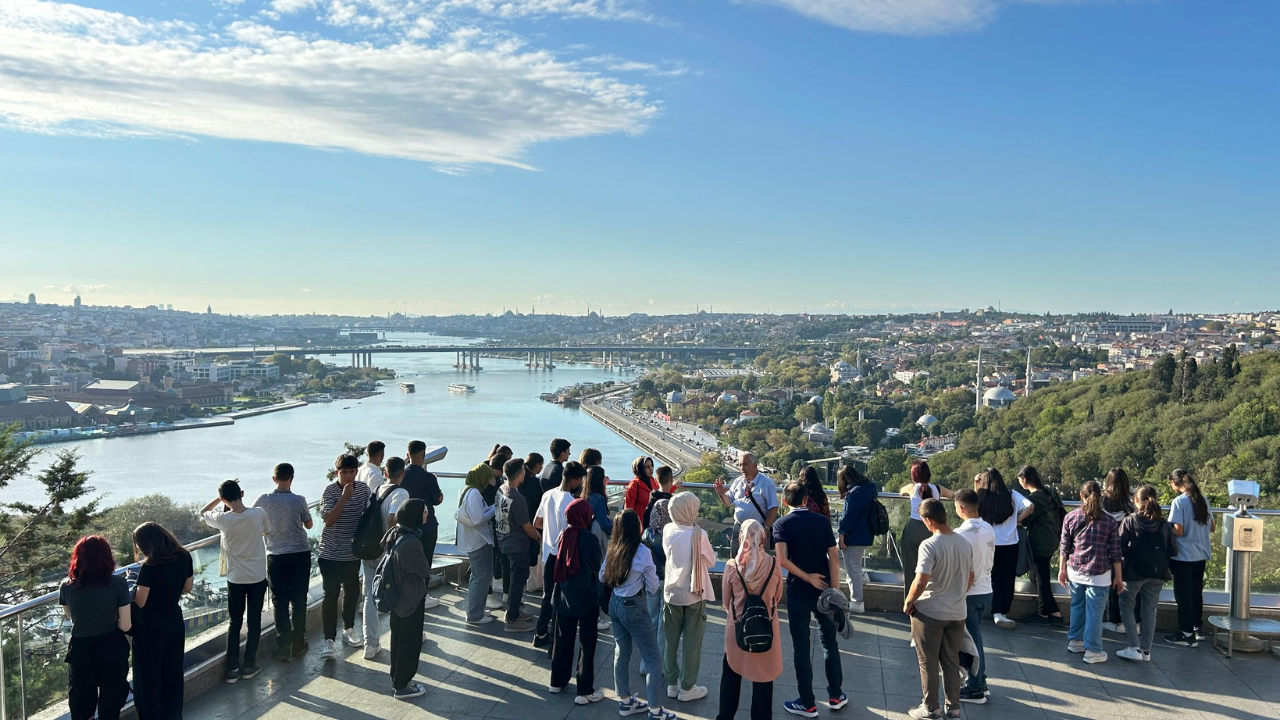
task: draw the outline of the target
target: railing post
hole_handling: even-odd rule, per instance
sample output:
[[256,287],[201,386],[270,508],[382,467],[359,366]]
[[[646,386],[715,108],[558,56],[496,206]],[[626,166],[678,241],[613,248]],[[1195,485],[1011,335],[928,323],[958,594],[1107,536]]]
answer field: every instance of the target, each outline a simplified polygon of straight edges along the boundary
[[0,621],[0,720],[7,720],[7,676],[4,663],[3,648],[3,621]]
[[25,664],[24,621],[25,613],[19,613],[17,617],[18,647],[18,656],[20,683],[21,715],[22,720],[26,720],[27,716],[26,699]]

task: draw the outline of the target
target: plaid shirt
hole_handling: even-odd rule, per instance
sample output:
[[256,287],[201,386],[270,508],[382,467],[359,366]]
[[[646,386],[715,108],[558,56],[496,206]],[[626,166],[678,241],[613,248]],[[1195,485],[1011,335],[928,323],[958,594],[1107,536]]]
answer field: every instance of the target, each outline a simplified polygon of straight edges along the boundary
[[1061,557],[1067,560],[1070,567],[1085,575],[1094,576],[1101,575],[1114,569],[1113,564],[1122,562],[1118,523],[1105,513],[1099,520],[1090,522],[1078,508],[1068,514],[1063,524],[1060,545]]

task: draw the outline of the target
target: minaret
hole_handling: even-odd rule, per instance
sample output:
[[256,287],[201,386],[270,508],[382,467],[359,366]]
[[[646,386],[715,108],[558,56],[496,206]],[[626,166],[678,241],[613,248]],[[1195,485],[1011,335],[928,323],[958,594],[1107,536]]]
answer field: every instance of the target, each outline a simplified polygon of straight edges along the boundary
[[1026,376],[1026,380],[1024,390],[1024,397],[1029,396],[1031,390],[1032,380],[1031,347],[1028,347],[1027,353]]
[[981,405],[982,377],[982,347],[979,346],[976,377],[975,388],[975,413],[979,412]]

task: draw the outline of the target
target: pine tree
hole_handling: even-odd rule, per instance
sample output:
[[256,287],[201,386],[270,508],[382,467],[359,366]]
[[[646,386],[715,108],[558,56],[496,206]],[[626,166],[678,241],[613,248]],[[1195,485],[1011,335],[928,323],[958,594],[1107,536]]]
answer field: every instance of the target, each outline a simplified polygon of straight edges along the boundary
[[1178,368],[1172,353],[1167,353],[1152,367],[1151,382],[1153,388],[1166,393],[1172,392],[1176,373]]

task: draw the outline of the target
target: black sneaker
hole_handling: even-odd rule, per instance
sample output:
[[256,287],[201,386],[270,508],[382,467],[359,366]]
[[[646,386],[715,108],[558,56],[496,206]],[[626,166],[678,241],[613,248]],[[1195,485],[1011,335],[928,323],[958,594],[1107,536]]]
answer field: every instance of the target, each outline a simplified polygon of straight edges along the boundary
[[291,662],[293,656],[290,648],[286,647],[282,648],[277,648],[272,654],[273,659],[279,662]]
[[1169,644],[1192,648],[1197,648],[1198,642],[1194,634],[1189,634],[1177,633],[1177,634],[1166,636],[1165,639]]
[[533,646],[540,649],[547,648],[551,646],[551,639],[549,634],[544,634],[542,635],[535,635],[532,642]]
[[977,689],[963,688],[960,693],[960,700],[962,703],[983,704],[987,703],[987,697],[985,692],[979,688]]
[[260,672],[260,668],[255,664],[249,664],[242,667],[240,671],[240,678],[247,680],[252,678]]
[[296,644],[292,646],[292,653],[293,657],[298,657],[308,654],[310,647],[308,641],[304,641],[300,644]]
[[226,684],[233,684],[237,682],[240,678],[240,670],[227,670],[225,673],[225,680]]

